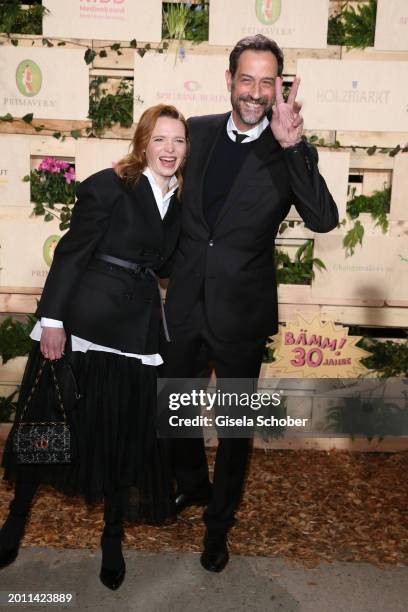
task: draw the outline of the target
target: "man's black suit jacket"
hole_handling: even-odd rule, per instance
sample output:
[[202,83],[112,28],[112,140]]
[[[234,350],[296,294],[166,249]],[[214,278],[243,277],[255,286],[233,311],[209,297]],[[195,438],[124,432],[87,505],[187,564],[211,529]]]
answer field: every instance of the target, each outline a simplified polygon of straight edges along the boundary
[[106,169],[91,176],[80,184],[69,230],[58,243],[52,264],[37,311],[37,316],[62,320],[68,332],[97,344],[131,353],[152,354],[158,352],[160,316],[160,306],[157,282],[150,275],[133,273],[95,259],[95,254],[99,252],[147,266],[159,272],[176,247],[180,226],[180,206],[175,194],[171,199],[166,216],[161,219],[155,199],[147,177],[142,175],[135,187],[127,185],[112,169]]
[[303,142],[294,150],[283,150],[268,126],[256,142],[235,180],[211,233],[203,213],[203,185],[207,167],[221,130],[226,129],[228,114],[192,118],[189,121],[191,148],[186,168],[182,200],[182,224],[181,235],[172,270],[166,301],[166,313],[171,331],[183,322],[204,291],[205,310],[210,328],[217,337],[226,341],[259,339],[277,332],[278,321],[277,302],[277,289],[274,258],[274,242],[280,224],[293,203],[309,229],[316,232],[327,232],[335,228],[338,222],[337,208],[317,167],[317,150]]

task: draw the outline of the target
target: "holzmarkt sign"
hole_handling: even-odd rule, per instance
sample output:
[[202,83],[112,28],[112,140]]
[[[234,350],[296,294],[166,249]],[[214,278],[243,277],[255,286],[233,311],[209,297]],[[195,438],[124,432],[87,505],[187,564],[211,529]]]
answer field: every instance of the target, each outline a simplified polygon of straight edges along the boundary
[[371,354],[356,346],[361,337],[353,336],[348,336],[348,328],[335,324],[331,321],[323,322],[316,316],[310,323],[297,314],[295,321],[287,322],[285,326],[280,326],[279,332],[273,339],[272,346],[275,350],[276,361],[270,366],[286,374],[292,374],[296,377],[303,378],[352,378],[367,374],[369,370],[359,360]]

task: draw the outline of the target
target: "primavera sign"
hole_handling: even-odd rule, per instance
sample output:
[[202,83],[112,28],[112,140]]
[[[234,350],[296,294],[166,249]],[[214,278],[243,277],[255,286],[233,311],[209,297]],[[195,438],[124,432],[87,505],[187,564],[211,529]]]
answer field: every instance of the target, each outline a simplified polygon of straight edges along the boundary
[[16,82],[18,90],[23,96],[30,97],[36,96],[40,92],[42,84],[42,73],[37,63],[29,59],[25,59],[18,64],[16,71]]
[[255,0],[256,6],[256,15],[258,19],[262,24],[267,25],[271,25],[277,22],[281,14],[282,6],[282,0]]

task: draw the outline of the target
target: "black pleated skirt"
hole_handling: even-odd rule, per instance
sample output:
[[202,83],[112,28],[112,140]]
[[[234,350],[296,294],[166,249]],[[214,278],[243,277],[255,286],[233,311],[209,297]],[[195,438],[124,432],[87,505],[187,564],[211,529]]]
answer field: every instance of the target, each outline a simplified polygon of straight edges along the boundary
[[[17,464],[13,446],[13,428],[7,440],[2,463],[5,469],[4,479],[10,481],[21,480],[47,484],[68,495],[83,497],[87,503],[95,503],[121,489],[126,501],[124,511],[125,520],[155,524],[170,522],[174,517],[174,494],[168,441],[156,437],[156,383],[157,371],[154,366],[143,365],[140,360],[106,352],[88,351],[87,353],[72,352],[54,364],[71,430],[73,456],[70,464],[38,465]],[[42,361],[38,342],[34,342],[22,382],[16,420],[19,416],[32,387]],[[49,366],[44,370],[42,383],[38,387],[38,392],[44,395],[43,403],[37,396],[28,415],[30,420],[49,420],[52,415],[42,413],[42,406],[50,406],[46,395],[55,391]],[[82,397],[76,399],[74,379]]]

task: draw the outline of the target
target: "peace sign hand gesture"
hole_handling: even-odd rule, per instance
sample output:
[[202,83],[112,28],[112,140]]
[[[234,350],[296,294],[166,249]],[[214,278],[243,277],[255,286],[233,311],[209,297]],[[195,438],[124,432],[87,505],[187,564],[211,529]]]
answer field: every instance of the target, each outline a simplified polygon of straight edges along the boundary
[[287,102],[283,99],[282,84],[282,77],[276,77],[276,95],[275,104],[272,108],[273,112],[272,119],[270,123],[273,135],[282,147],[285,148],[292,146],[300,142],[303,130],[303,118],[300,116],[301,104],[295,101],[300,81],[300,78],[295,77],[288,96]]

